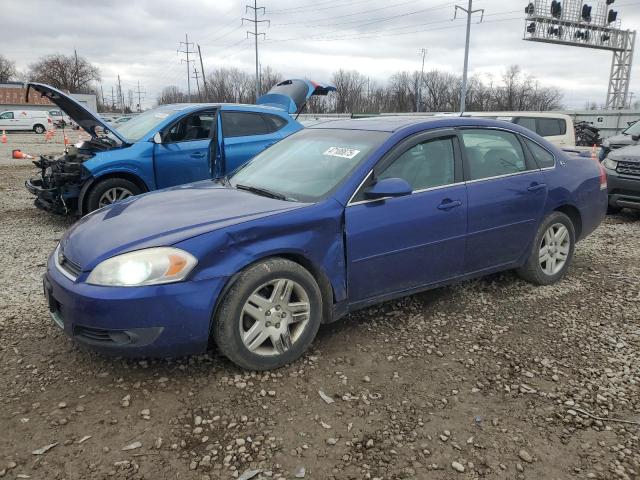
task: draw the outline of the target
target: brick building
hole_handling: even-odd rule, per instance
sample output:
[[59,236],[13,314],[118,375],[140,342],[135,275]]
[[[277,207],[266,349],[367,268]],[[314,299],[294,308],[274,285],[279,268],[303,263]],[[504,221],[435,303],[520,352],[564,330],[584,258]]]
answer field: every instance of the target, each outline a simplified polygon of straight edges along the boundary
[[[0,84],[0,111],[9,110],[16,108],[27,110],[50,110],[56,108],[47,98],[42,97],[34,91],[29,91],[29,101],[27,102],[25,97],[26,93],[26,86],[20,82],[11,82]],[[96,95],[90,94],[70,94],[70,96],[93,112],[97,112],[97,102]]]

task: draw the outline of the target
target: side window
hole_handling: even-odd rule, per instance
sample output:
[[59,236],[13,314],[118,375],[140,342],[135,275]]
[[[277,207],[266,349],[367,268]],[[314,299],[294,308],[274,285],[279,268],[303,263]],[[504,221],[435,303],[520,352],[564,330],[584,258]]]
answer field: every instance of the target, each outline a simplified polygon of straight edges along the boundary
[[189,115],[177,122],[165,133],[163,141],[166,143],[175,143],[179,142],[201,140],[211,138],[215,122],[215,114],[212,112],[207,112]]
[[551,153],[536,143],[530,140],[525,138],[525,142],[536,162],[540,168],[544,168],[553,167],[555,164],[555,159],[552,153]]
[[441,138],[420,143],[408,149],[381,173],[376,179],[395,178],[402,178],[409,183],[414,191],[454,183],[455,158],[452,138]]
[[264,114],[262,115],[270,128],[270,132],[275,132],[281,129],[287,124],[286,120],[276,115]]
[[517,124],[534,132],[536,132],[536,119],[531,117],[521,117],[514,119],[513,123]]
[[233,137],[259,135],[271,133],[271,128],[267,121],[262,115],[257,113],[230,111],[222,111],[222,123],[223,135],[226,137]]
[[558,136],[566,134],[566,122],[564,119],[550,118],[537,118],[537,133],[541,136],[545,137],[552,136]]
[[13,112],[4,112],[1,116],[0,114],[0,119],[6,120],[10,119],[14,119],[14,116]]
[[516,135],[505,131],[495,130],[470,129],[462,130],[462,134],[468,165],[470,180],[475,180],[521,172],[527,170],[523,149]]

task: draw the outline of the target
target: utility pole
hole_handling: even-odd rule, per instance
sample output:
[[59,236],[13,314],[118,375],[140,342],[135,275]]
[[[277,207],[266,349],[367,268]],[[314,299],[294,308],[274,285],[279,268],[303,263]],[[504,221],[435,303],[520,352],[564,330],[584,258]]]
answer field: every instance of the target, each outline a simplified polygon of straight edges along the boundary
[[194,64],[193,69],[193,78],[195,78],[198,92],[198,101],[201,101],[200,95],[199,80],[199,74]]
[[246,5],[245,13],[253,9],[253,19],[246,18],[242,18],[242,24],[246,21],[254,24],[254,32],[246,31],[247,37],[249,39],[249,35],[253,35],[255,42],[255,66],[256,84],[255,89],[256,101],[260,94],[260,83],[259,66],[258,43],[258,36],[262,35],[266,37],[266,33],[262,32],[258,33],[258,23],[266,23],[270,26],[270,20],[258,20],[258,11],[262,9],[262,15],[266,14],[265,7],[257,7],[257,0],[254,0],[254,6]]
[[[190,71],[190,67],[189,63],[195,61],[189,59],[189,55],[196,52],[190,49],[195,44],[188,41],[188,34],[185,34],[185,42],[180,42],[180,46],[177,51],[178,54],[182,53],[186,54],[186,59],[181,59],[181,63],[186,63],[187,71],[187,84],[188,90],[187,95],[189,104],[191,101],[190,78],[191,76]],[[184,44],[184,50],[179,49],[183,47],[181,46]]]
[[114,88],[112,84],[111,89],[111,98],[110,96],[111,104],[111,110],[114,111],[116,110],[115,105],[115,101]]
[[419,83],[417,93],[417,100],[416,111],[419,112],[421,111],[422,87],[424,76],[424,69],[425,59],[427,52],[426,48],[422,48],[419,52],[422,56],[422,62],[421,73],[419,79]]
[[144,95],[146,95],[146,91],[141,89],[140,85],[140,81],[138,79],[137,86],[137,90],[134,92],[137,94],[138,98],[138,112],[142,111],[141,102],[143,94]]
[[205,102],[208,101],[208,92],[206,82],[206,76],[204,70],[202,58],[200,45],[198,43],[197,47],[198,49],[198,53],[200,61],[202,77],[203,85],[204,97],[203,99]]
[[102,102],[103,107],[104,109],[105,104],[105,100],[103,86],[101,82],[100,86]]
[[468,0],[468,8],[466,9],[457,5],[455,6],[454,15],[454,19],[456,18],[458,10],[464,11],[467,15],[466,38],[465,47],[465,51],[462,86],[461,90],[460,109],[461,113],[465,111],[466,103],[467,79],[468,73],[468,67],[469,47],[470,41],[471,19],[472,15],[475,13],[481,12],[481,17],[480,22],[482,22],[484,14],[484,9],[473,10],[472,3],[473,0]]
[[121,83],[119,73],[118,75],[118,103],[120,104],[121,108],[121,113],[125,114],[124,113],[124,100]]

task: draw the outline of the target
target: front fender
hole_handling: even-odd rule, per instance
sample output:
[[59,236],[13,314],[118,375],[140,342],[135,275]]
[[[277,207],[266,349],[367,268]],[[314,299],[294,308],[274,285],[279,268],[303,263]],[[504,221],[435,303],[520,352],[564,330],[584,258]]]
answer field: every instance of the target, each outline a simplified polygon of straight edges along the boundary
[[127,174],[133,175],[141,180],[148,190],[156,190],[156,186],[153,161],[153,143],[142,141],[123,148],[106,151],[97,153],[94,157],[86,161],[83,165],[94,179],[123,172]]

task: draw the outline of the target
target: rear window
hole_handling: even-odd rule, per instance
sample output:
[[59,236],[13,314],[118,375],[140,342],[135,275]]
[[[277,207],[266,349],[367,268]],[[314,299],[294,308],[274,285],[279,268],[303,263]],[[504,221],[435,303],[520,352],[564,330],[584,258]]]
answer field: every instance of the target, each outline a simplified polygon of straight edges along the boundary
[[534,132],[536,132],[536,119],[531,117],[521,117],[514,119],[513,123],[517,124]]
[[545,137],[550,136],[558,136],[566,134],[566,122],[564,119],[550,118],[537,118],[537,133],[541,136]]
[[555,166],[555,159],[552,153],[551,153],[541,146],[534,142],[526,138],[524,138],[526,144],[534,158],[536,162],[540,168],[547,168]]

